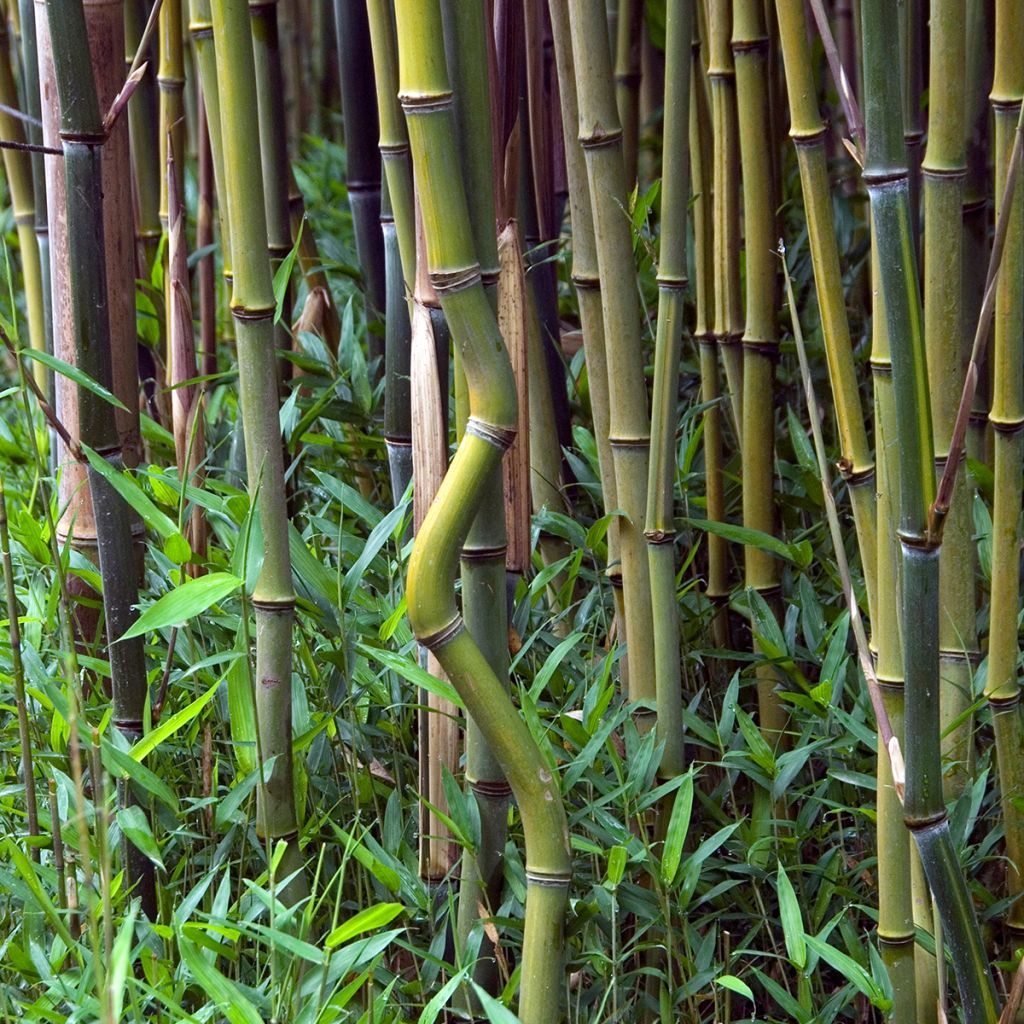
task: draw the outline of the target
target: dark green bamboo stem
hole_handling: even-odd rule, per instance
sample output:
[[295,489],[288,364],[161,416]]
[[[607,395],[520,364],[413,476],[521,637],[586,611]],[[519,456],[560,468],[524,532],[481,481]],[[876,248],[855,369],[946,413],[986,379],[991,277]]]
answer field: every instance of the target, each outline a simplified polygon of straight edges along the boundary
[[473,234],[463,193],[457,153],[451,143],[455,130],[448,73],[437,40],[443,36],[438,0],[399,0],[397,7],[401,68],[401,96],[406,112],[423,209],[432,279],[460,350],[469,390],[470,416],[459,448],[415,543],[407,584],[409,614],[414,633],[438,657],[507,777],[518,802],[526,837],[527,900],[519,1016],[527,1024],[558,1020],[562,984],[562,923],[570,871],[568,833],[558,785],[545,765],[522,718],[513,707],[499,679],[457,612],[453,584],[457,560],[474,519],[487,499],[487,485],[514,433],[516,404],[510,368],[473,251]]
[[[742,341],[743,371],[742,445],[743,525],[771,535],[777,531],[774,498],[774,366],[779,354],[776,315],[778,302],[776,242],[776,185],[772,149],[764,145],[765,126],[771,124],[769,73],[770,44],[762,0],[735,0],[733,7],[732,47],[735,72],[743,185],[746,262],[746,321]],[[757,666],[759,726],[772,744],[781,739],[788,717],[775,689],[783,682],[779,671],[768,663]],[[746,587],[758,591],[778,618],[782,610],[778,561],[761,548],[748,545],[744,550]]]
[[[357,255],[363,272],[365,293],[369,306],[368,321],[379,318],[386,306],[386,257],[380,225],[382,215],[381,160],[378,144],[379,128],[370,33],[365,0],[333,0],[337,33],[339,77],[345,128],[346,179],[349,201],[352,211]],[[371,335],[371,356],[380,354],[376,335]]]
[[[77,368],[108,389],[112,389],[111,326],[108,313],[100,150],[106,140],[95,87],[83,6],[80,0],[51,0],[46,6],[61,113],[61,137],[66,188],[67,237],[76,361]],[[137,618],[137,574],[130,508],[100,474],[90,468],[88,478],[95,516],[107,636],[113,641],[121,637]],[[109,644],[114,726],[132,743],[141,737],[147,688],[142,636]],[[112,405],[86,389],[78,388],[78,438],[118,469],[123,463],[122,445]],[[141,897],[144,911],[153,919],[156,909],[153,864],[126,840],[128,878]],[[122,804],[131,799],[126,787],[121,794]]]
[[654,609],[655,670],[658,738],[665,745],[659,772],[663,778],[673,778],[684,770],[680,635],[676,590],[674,503],[676,468],[676,428],[678,413],[679,361],[684,324],[684,301],[687,288],[687,207],[690,195],[689,166],[689,118],[692,69],[693,5],[689,0],[673,0],[666,8],[666,55],[661,210],[662,224],[658,271],[659,296],[651,427],[651,456],[648,480],[647,516],[645,528]]
[[[903,130],[910,188],[910,210],[912,233],[915,240],[915,251],[920,252],[920,221],[922,172],[921,167],[925,133],[922,95],[925,85],[924,48],[928,22],[926,10],[931,0],[904,0],[899,4],[900,51],[902,74]],[[935,128],[933,108],[929,99],[929,127]]]
[[994,988],[972,903],[952,839],[942,789],[939,707],[939,547],[929,519],[936,488],[928,380],[910,212],[910,183],[900,117],[893,99],[900,89],[897,10],[883,0],[862,0],[867,141],[864,176],[869,192],[881,287],[891,349],[897,437],[900,451],[900,524],[904,665],[907,693],[905,726],[906,782],[904,817],[916,843],[952,953],[966,1021],[992,1023],[998,1015]]
[[[30,734],[24,675],[21,653],[20,628],[20,612],[15,587],[11,554],[6,501],[3,482],[0,478],[0,557],[4,579],[9,638],[11,653],[11,664],[18,728],[22,781],[24,788],[27,829],[30,836],[35,837],[39,835],[38,815],[32,742]],[[39,847],[32,846],[31,852],[33,859],[39,861]]]
[[[1024,790],[1024,763],[1020,757],[1024,739],[1017,669],[1020,648],[1017,625],[1020,606],[1019,526],[1024,456],[1024,380],[1019,369],[1024,361],[1024,300],[1019,283],[1024,272],[1024,202],[1018,193],[1011,201],[1008,227],[996,294],[992,358],[992,398],[989,418],[994,438],[994,497],[992,519],[992,570],[988,666],[985,694],[993,714],[1008,865],[1007,884],[1010,895],[1017,897],[1006,918],[1014,935],[1024,934],[1024,901],[1019,898],[1024,886],[1024,813],[1019,807]],[[1019,58],[1024,41],[1024,7],[1001,0],[995,6],[995,64],[991,99],[994,129],[993,149],[996,172],[997,218],[1000,214],[1014,136],[1024,97],[1024,71]]]
[[[240,399],[245,427],[245,443],[250,495],[257,504],[263,535],[263,562],[252,597],[256,618],[256,713],[262,759],[276,758],[269,780],[258,791],[257,825],[260,835],[271,842],[286,841],[289,849],[279,874],[284,875],[301,868],[293,778],[291,699],[291,654],[294,605],[288,537],[288,521],[278,417],[277,377],[273,320],[275,308],[261,177],[252,175],[252,142],[259,137],[253,48],[247,0],[214,0],[211,6],[225,163],[224,196],[231,228],[233,276],[232,312],[237,336]],[[301,873],[282,896],[291,903],[304,895],[305,882]]]
[[639,106],[641,75],[641,38],[643,30],[644,5],[642,0],[618,0],[618,12],[615,37],[615,56],[614,69],[616,104],[623,135],[623,155],[627,184],[631,189],[637,178],[639,130]]
[[[159,213],[161,186],[159,131],[159,101],[156,74],[158,67],[157,39],[153,38],[146,54],[151,66],[139,83],[129,102],[128,111],[136,220],[135,230],[137,249],[136,258],[137,276],[148,280],[159,245],[162,229]],[[131,69],[152,6],[145,0],[125,0],[125,67]]]
[[[895,526],[899,505],[899,471],[891,356],[881,291],[876,282],[872,289],[874,297],[871,362],[876,432],[878,551],[876,617],[871,623],[872,644],[876,655],[876,672],[893,730],[901,745],[904,740],[904,677],[899,605],[899,544]],[[927,1003],[921,1013],[934,1015],[935,998],[919,1000],[916,979],[935,988],[935,964],[922,947],[915,948],[911,871],[911,845],[894,782],[889,753],[880,737],[877,759],[878,939],[880,953],[888,971],[894,995],[893,1024],[916,1024],[918,1003]],[[873,247],[872,275],[877,283],[878,270]],[[931,931],[930,914],[926,929]]]
[[569,9],[579,111],[579,135],[585,154],[594,220],[597,259],[600,278],[609,380],[609,438],[615,471],[617,504],[626,514],[617,518],[618,546],[622,569],[630,699],[654,702],[655,696],[653,625],[649,571],[643,534],[650,441],[650,429],[640,333],[640,320],[625,176],[605,20],[599,6],[586,0],[570,0]]
[[826,132],[819,112],[803,0],[776,0],[780,42],[783,54],[791,118],[791,135],[796,145],[816,288],[837,423],[841,457],[840,468],[849,488],[867,596],[870,622],[875,620],[877,549],[875,530],[874,471],[859,395],[833,220],[825,146]]

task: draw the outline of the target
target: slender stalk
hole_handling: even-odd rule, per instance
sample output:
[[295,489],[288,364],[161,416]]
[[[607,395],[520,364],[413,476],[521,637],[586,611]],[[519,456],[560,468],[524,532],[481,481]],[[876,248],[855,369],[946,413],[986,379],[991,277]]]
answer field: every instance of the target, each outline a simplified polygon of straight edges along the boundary
[[622,150],[621,131],[617,117],[605,21],[598,5],[582,0],[569,0],[569,10],[579,109],[579,134],[586,160],[594,222],[597,260],[600,277],[609,381],[609,438],[616,481],[616,501],[625,514],[617,518],[618,547],[622,568],[630,700],[654,702],[656,698],[650,578],[643,534],[650,442],[650,429],[640,333],[640,321]]
[[740,288],[740,180],[740,163],[735,72],[730,46],[732,12],[729,2],[707,4],[707,74],[710,90],[713,155],[712,183],[714,239],[714,336],[719,348],[737,437],[742,441],[743,381],[743,355],[739,344],[743,335],[743,309]]
[[[170,232],[168,179],[166,173],[169,149],[179,154],[186,153],[185,99],[185,75],[181,0],[163,0],[159,13],[158,41],[159,57],[157,72],[159,99],[159,161],[158,165],[159,187],[159,219],[165,237]],[[166,249],[163,258],[165,309],[166,322],[169,326],[172,301]],[[184,195],[184,163],[177,168],[175,186],[178,196]],[[168,383],[174,378],[173,356],[168,346],[166,353]],[[169,346],[169,329],[166,334]]]
[[[459,449],[415,542],[407,584],[409,618],[417,638],[437,655],[507,777],[518,802],[526,837],[527,900],[519,1016],[527,1024],[558,1020],[562,982],[562,924],[571,865],[566,820],[556,779],[546,766],[522,718],[513,707],[500,681],[458,614],[452,585],[459,551],[486,497],[489,477],[497,469],[514,431],[516,404],[510,368],[474,255],[470,218],[461,187],[457,155],[450,141],[454,133],[451,90],[443,57],[432,43],[443,34],[438,0],[398,0],[397,9],[402,76],[401,89],[421,191],[431,276],[460,349],[469,389],[470,416]],[[505,638],[490,638],[490,642],[504,644]]]
[[[3,148],[2,157],[18,240],[25,294],[29,344],[37,351],[46,351],[46,335],[42,278],[39,247],[35,233],[35,195],[32,158],[28,152]],[[0,17],[0,105],[15,110],[20,106],[11,65],[11,52],[5,20]],[[0,109],[0,138],[16,142],[27,141],[23,121]],[[47,385],[46,367],[37,361],[32,370],[39,386],[45,389]]]
[[[349,201],[352,211],[357,256],[364,275],[364,287],[369,308],[367,322],[379,319],[386,307],[386,259],[380,225],[382,215],[381,160],[378,145],[379,129],[369,26],[365,0],[333,0],[338,48],[339,73],[345,129],[346,181]],[[378,336],[371,333],[371,356],[380,356]]]
[[[101,149],[107,141],[97,99],[84,10],[80,0],[50,0],[47,6],[54,67],[61,108],[61,136],[66,187],[66,238],[76,367],[109,390],[114,387],[107,273]],[[137,564],[131,509],[98,472],[90,468],[87,475],[96,521],[96,535],[103,586],[103,603],[109,646],[114,725],[131,743],[142,736],[146,681],[142,636],[119,641],[137,617]],[[118,470],[124,461],[124,447],[112,405],[85,388],[78,388],[77,423],[79,439]],[[155,883],[152,862],[126,840],[126,857],[129,882],[138,887],[144,910],[152,919],[156,916]],[[121,5],[113,5],[117,20],[102,17],[107,11],[92,10],[100,25],[109,27],[112,37],[95,56],[122,53]],[[123,806],[131,797],[126,784],[121,787],[120,799]]]
[[790,133],[796,146],[818,302],[837,422],[841,458],[840,468],[849,488],[871,623],[875,621],[877,550],[874,499],[874,470],[860,403],[833,219],[825,147],[825,131],[817,104],[803,0],[775,0],[791,115]]
[[663,155],[662,159],[661,232],[658,277],[659,296],[651,428],[651,448],[645,533],[647,541],[653,606],[659,610],[654,619],[655,666],[658,739],[665,745],[659,772],[663,778],[673,778],[684,769],[680,635],[676,589],[674,503],[676,468],[675,432],[678,413],[679,361],[684,321],[684,302],[687,286],[686,213],[690,190],[688,169],[690,93],[692,72],[693,4],[688,0],[674,0],[666,8],[666,47]]
[[[199,124],[197,129],[199,137],[198,172],[198,206],[196,218],[196,249],[201,252],[214,244],[213,226],[215,198],[214,163],[205,98],[199,83]],[[201,373],[209,377],[217,372],[217,300],[215,259],[211,251],[200,257],[197,266],[199,302]]]
[[639,107],[641,76],[641,39],[643,31],[644,4],[639,0],[618,0],[618,11],[615,38],[615,59],[614,68],[616,105],[623,134],[623,158],[625,166],[627,183],[630,187],[637,181],[639,129]]
[[[734,0],[732,43],[735,70],[743,180],[744,219],[746,242],[746,319],[743,340],[743,396],[741,453],[743,489],[743,525],[771,535],[776,531],[773,482],[775,404],[773,398],[774,364],[778,357],[776,314],[778,293],[774,244],[777,237],[775,210],[777,206],[772,150],[764,147],[764,126],[770,123],[768,64],[770,45],[762,0]],[[780,742],[788,717],[776,690],[783,680],[778,670],[768,663],[757,667],[760,727],[770,742]],[[745,585],[761,594],[778,619],[782,610],[778,561],[761,548],[745,547]]]
[[998,1014],[994,989],[972,902],[953,842],[942,792],[939,709],[936,687],[939,676],[939,542],[930,529],[929,516],[936,489],[930,401],[910,214],[910,180],[900,118],[891,98],[899,92],[897,9],[881,0],[862,0],[867,141],[864,178],[868,188],[879,263],[879,275],[892,354],[897,439],[900,451],[900,525],[904,667],[907,691],[905,727],[907,775],[904,817],[916,843],[952,954],[967,1022],[993,1022]]
[[[1012,935],[1024,934],[1024,900],[1019,898],[1024,888],[1024,815],[1019,800],[1024,793],[1024,766],[1020,757],[1024,736],[1016,668],[1020,649],[1017,626],[1020,607],[1019,521],[1024,479],[1024,380],[1018,380],[1024,356],[1024,300],[1019,287],[1024,268],[1024,202],[1018,194],[1011,201],[1007,234],[995,299],[990,420],[994,439],[994,497],[992,517],[992,565],[989,648],[985,695],[993,715],[1007,858],[1007,889],[1016,898],[1006,918]],[[1024,76],[1018,57],[1024,42],[1024,8],[1001,0],[995,6],[995,66],[991,97],[994,129],[993,151],[996,173],[997,219],[1000,215],[1016,127],[1021,116]]]
[[[294,605],[288,537],[288,522],[279,424],[273,318],[275,309],[261,178],[251,173],[251,143],[259,137],[253,45],[246,0],[214,0],[211,6],[225,163],[224,197],[231,227],[233,278],[232,312],[237,337],[240,399],[244,423],[249,492],[256,503],[262,527],[263,557],[252,598],[256,619],[256,714],[262,759],[276,758],[268,781],[258,789],[257,829],[268,842],[285,841],[289,846],[279,873],[283,877],[301,868],[293,777],[291,697],[291,654]],[[301,872],[282,897],[293,903],[304,895],[305,880]]]

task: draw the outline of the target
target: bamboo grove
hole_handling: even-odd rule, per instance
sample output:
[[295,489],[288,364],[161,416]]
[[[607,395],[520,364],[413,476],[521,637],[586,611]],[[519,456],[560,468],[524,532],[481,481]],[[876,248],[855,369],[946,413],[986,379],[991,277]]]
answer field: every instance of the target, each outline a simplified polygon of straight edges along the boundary
[[0,530],[6,616],[0,648],[0,968],[4,1019],[625,1021],[842,1020],[984,1024],[1019,1018],[1024,985],[1024,722],[1020,706],[1021,514],[1024,501],[1024,198],[1018,197],[1024,110],[1024,5],[1006,0],[4,0],[0,22],[0,137],[5,185]]

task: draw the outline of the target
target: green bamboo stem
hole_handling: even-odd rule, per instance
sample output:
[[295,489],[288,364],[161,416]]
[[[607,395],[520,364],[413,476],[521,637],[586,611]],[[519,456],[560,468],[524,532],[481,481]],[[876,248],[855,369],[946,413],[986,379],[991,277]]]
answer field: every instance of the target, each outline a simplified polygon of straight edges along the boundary
[[[248,0],[255,67],[260,149],[268,244],[272,272],[275,273],[293,247],[288,193],[290,170],[285,115],[281,49],[278,22],[279,0]],[[290,317],[294,293],[290,282],[287,288],[284,309],[285,314],[275,328],[275,346],[279,352],[290,348],[287,321]]]
[[510,368],[473,251],[473,235],[456,152],[451,143],[455,130],[448,73],[437,40],[443,36],[438,0],[399,0],[396,10],[401,57],[401,89],[420,189],[432,279],[460,350],[469,389],[470,417],[455,457],[414,545],[407,585],[409,617],[414,633],[438,658],[507,777],[518,803],[526,838],[527,899],[519,1017],[528,1024],[558,1020],[562,984],[562,923],[571,865],[566,821],[557,782],[545,765],[523,719],[513,707],[500,681],[458,614],[453,587],[456,563],[472,524],[488,496],[489,482],[515,429],[516,402]]
[[[1019,525],[1024,455],[1024,380],[1018,380],[1024,356],[1024,298],[1020,291],[1020,279],[1024,271],[1024,202],[1018,194],[1011,201],[1008,227],[995,300],[990,421],[994,440],[994,497],[992,517],[992,565],[989,646],[985,696],[993,713],[1007,858],[1007,888],[1014,901],[1006,918],[1012,934],[1024,934],[1024,901],[1019,898],[1024,886],[1024,815],[1019,806],[1024,791],[1024,771],[1020,755],[1024,742],[1017,669],[1019,650],[1017,623],[1020,608]],[[1019,62],[1020,47],[1024,45],[1024,10],[1021,5],[1000,0],[995,7],[995,63],[991,99],[994,129],[993,153],[996,172],[997,219],[1000,214],[1014,136],[1024,97],[1024,71]]]
[[[186,152],[185,103],[185,75],[181,0],[163,0],[159,13],[157,79],[159,98],[159,159],[158,166],[159,188],[159,221],[165,236],[169,234],[169,196],[167,176],[163,171],[167,168],[169,144],[175,153],[182,154]],[[172,301],[165,249],[163,260],[165,287],[165,316],[168,323]],[[184,194],[184,164],[177,169],[175,186],[179,196]],[[168,383],[173,378],[174,372],[169,348],[166,353]]]
[[[922,184],[922,156],[925,135],[922,96],[925,84],[924,46],[929,18],[924,13],[931,0],[904,0],[899,6],[900,53],[902,72],[903,130],[910,189],[910,210],[912,235],[915,240],[915,251],[920,252],[920,219]],[[933,110],[929,98],[929,127],[934,129],[935,125]]]
[[[966,41],[965,112],[968,133],[966,157],[967,171],[964,190],[963,220],[964,234],[962,263],[963,277],[963,346],[966,353],[970,350],[983,299],[986,270],[989,261],[988,216],[989,94],[993,74],[992,19],[988,4],[969,4],[967,13]],[[967,449],[969,456],[980,462],[991,464],[987,441],[989,381],[987,372],[983,372],[979,381],[971,411]]]
[[825,145],[825,130],[817,104],[803,0],[775,0],[791,116],[791,136],[796,146],[821,322],[838,429],[841,471],[848,485],[862,564],[870,621],[875,622],[877,551],[874,499],[874,470],[860,402],[833,220]]
[[713,225],[715,310],[713,331],[719,348],[737,437],[742,441],[743,381],[743,355],[740,344],[743,334],[743,308],[740,287],[740,163],[735,73],[730,44],[732,12],[730,3],[720,2],[707,4],[707,76],[709,84],[711,109]]
[[407,292],[411,294],[416,276],[416,238],[412,165],[407,126],[398,98],[399,73],[392,0],[366,0],[376,88],[380,136],[379,146],[389,194]]
[[[111,4],[91,12],[99,26],[93,40],[107,45],[92,51],[81,0],[51,0],[46,4],[52,58],[61,109],[61,137],[65,183],[66,245],[76,367],[109,390],[114,388],[113,356],[108,297],[101,149],[109,142],[101,117],[91,59],[119,55],[123,47],[120,5],[112,5],[116,19],[109,18]],[[89,468],[88,479],[95,519],[107,636],[112,640],[122,637],[137,617],[137,558],[133,536],[133,516],[127,504],[97,471]],[[142,636],[108,644],[114,725],[131,744],[141,737],[147,688]],[[77,389],[77,431],[79,439],[118,470],[124,463],[122,435],[110,403],[85,388]],[[145,913],[153,920],[156,912],[155,880],[152,862],[126,840],[126,865],[129,883],[136,887]],[[119,792],[122,806],[132,799],[126,783]],[[111,29],[112,39],[101,30]]]
[[[771,123],[768,63],[770,44],[762,0],[734,0],[732,42],[738,109],[740,154],[742,162],[746,263],[746,322],[742,340],[743,378],[742,441],[743,525],[771,535],[777,531],[774,498],[774,364],[778,357],[776,255],[776,184],[771,148],[764,145],[765,126]],[[771,743],[782,740],[788,716],[776,690],[783,680],[778,670],[768,663],[757,667],[759,726]],[[761,594],[778,619],[782,610],[778,560],[759,547],[747,546],[744,550],[746,587]]]
[[[205,98],[199,81],[198,127],[199,145],[197,174],[198,196],[196,219],[196,248],[199,252],[214,245],[214,218],[215,196],[214,163]],[[199,259],[197,266],[200,331],[200,372],[205,376],[211,376],[217,372],[217,288],[215,258],[211,251]]]
[[[10,545],[7,508],[3,482],[0,478],[0,557],[4,579],[9,638],[11,654],[11,673],[13,680],[19,739],[21,769],[28,834],[32,837],[39,836],[38,812],[32,742],[30,734],[23,665],[21,655],[20,628],[20,611],[16,594]],[[31,852],[33,859],[39,861],[39,847],[32,846]]]
[[[35,232],[35,194],[32,158],[28,152],[3,148],[2,157],[17,235],[25,293],[29,344],[37,351],[46,351],[46,335],[42,277],[39,248]],[[5,21],[0,18],[0,105],[17,110],[20,105],[11,65],[11,50]],[[0,110],[0,137],[20,144],[27,140],[23,122],[9,113]],[[40,388],[47,388],[47,373],[44,365],[36,361],[32,369]]]
[[[872,347],[871,356],[876,431],[878,551],[876,617],[871,623],[872,642],[876,656],[876,672],[894,733],[902,745],[905,695],[899,604],[899,544],[894,525],[899,509],[898,447],[889,338],[880,287],[873,287]],[[888,971],[894,995],[893,1024],[925,1024],[917,1012],[934,1015],[935,997],[920,999],[916,979],[935,986],[934,956],[917,971],[918,962],[929,958],[924,948],[915,946],[915,917],[911,899],[911,842],[903,819],[901,802],[894,785],[889,753],[880,737],[876,764],[878,877],[878,940],[880,953]],[[877,282],[878,269],[873,246],[872,275]]]
[[[603,508],[606,515],[618,507],[613,456],[610,443],[610,392],[602,300],[590,190],[584,153],[578,137],[579,111],[567,0],[551,0],[549,9],[558,78],[562,131],[569,191],[568,197],[572,230],[572,278],[578,302],[587,373],[589,395],[602,489]],[[608,574],[612,584],[618,622],[625,622],[616,529],[608,532]]]
[[[352,211],[357,256],[364,275],[364,288],[369,306],[368,321],[379,318],[386,308],[386,257],[380,225],[382,215],[381,160],[378,145],[379,128],[369,27],[365,0],[333,0],[337,35],[339,76],[345,129],[346,179],[349,202]],[[371,357],[379,354],[379,342],[375,345],[371,334]]]
[[585,0],[569,0],[569,11],[579,111],[579,137],[585,154],[594,222],[597,259],[600,279],[609,381],[609,437],[616,481],[616,500],[625,514],[617,518],[617,541],[622,570],[630,700],[656,701],[650,578],[643,534],[650,441],[650,429],[640,333],[640,321],[624,169],[605,21],[598,6]]
[[[259,137],[253,48],[247,0],[213,0],[211,7],[225,162],[224,198],[231,227],[233,278],[232,308],[238,348],[239,394],[243,416],[249,491],[257,505],[263,536],[263,559],[252,597],[256,618],[256,717],[262,759],[277,758],[268,781],[258,789],[257,826],[259,834],[270,842],[286,841],[287,854],[279,873],[283,876],[301,868],[293,777],[291,702],[291,657],[294,605],[288,537],[288,523],[278,412],[277,379],[273,321],[275,305],[268,248],[262,180],[251,173],[251,143]],[[301,873],[282,896],[291,903],[303,896],[306,884]]]
[[655,670],[658,740],[665,745],[659,771],[662,778],[672,778],[684,771],[680,634],[676,590],[674,503],[676,468],[676,428],[678,411],[679,362],[684,323],[684,302],[687,286],[686,210],[690,195],[689,167],[689,124],[694,12],[691,0],[675,0],[666,7],[666,49],[663,152],[662,158],[661,229],[658,271],[659,296],[651,425],[651,456],[648,480],[647,517],[645,524],[653,605],[658,611],[654,618]]
[[942,789],[938,692],[939,666],[939,540],[931,532],[930,513],[936,490],[928,380],[910,214],[910,182],[900,116],[896,116],[892,99],[899,89],[897,9],[881,0],[862,0],[867,142],[864,177],[868,188],[878,256],[879,276],[892,355],[897,439],[900,451],[900,525],[904,662],[906,685],[906,783],[904,818],[914,838],[952,952],[966,1021],[992,1023],[998,1015],[995,993],[970,895],[952,840]]
[[[53,352],[52,300],[50,274],[49,239],[47,212],[46,181],[43,153],[36,151],[31,156],[33,195],[34,227],[40,270],[40,286],[43,344],[44,351]],[[25,111],[32,118],[27,127],[27,139],[32,145],[41,146],[43,142],[39,85],[39,69],[34,0],[19,0],[18,7],[21,24],[21,47],[23,88]],[[54,401],[52,373],[47,372],[44,390],[50,401]]]
[[[963,236],[962,212],[966,171],[964,104],[966,30],[964,0],[934,0],[931,21],[929,104],[930,131],[923,163],[924,215],[924,319],[937,473],[941,474],[947,458],[966,368],[963,340],[962,264]],[[966,714],[972,701],[973,662],[979,655],[975,622],[974,546],[972,512],[973,494],[962,473],[946,522],[940,564],[940,642],[942,671],[941,712],[944,760],[954,766],[947,778],[947,797],[955,797],[970,775],[972,717]],[[955,731],[949,728],[960,719]]]
[[[148,280],[159,246],[162,229],[160,218],[161,174],[159,162],[159,109],[158,86],[153,72],[158,66],[157,40],[153,39],[148,49],[150,69],[140,81],[129,102],[128,111],[136,220],[136,273],[139,278]],[[131,69],[152,6],[145,0],[125,0],[125,67]]]
[[639,131],[639,106],[641,75],[641,39],[643,31],[644,3],[640,0],[618,0],[618,11],[615,35],[614,71],[616,106],[620,123],[622,127],[623,151],[627,185],[631,188],[637,179]]
[[[705,405],[703,436],[706,516],[710,521],[725,521],[723,466],[722,409],[714,323],[715,307],[713,170],[710,109],[700,53],[700,41],[694,37],[689,122],[693,210],[696,315],[694,337],[698,344],[701,400]],[[728,608],[728,547],[724,537],[709,533],[705,539],[707,554],[707,582],[705,593],[712,607],[711,640],[720,651],[730,646]]]

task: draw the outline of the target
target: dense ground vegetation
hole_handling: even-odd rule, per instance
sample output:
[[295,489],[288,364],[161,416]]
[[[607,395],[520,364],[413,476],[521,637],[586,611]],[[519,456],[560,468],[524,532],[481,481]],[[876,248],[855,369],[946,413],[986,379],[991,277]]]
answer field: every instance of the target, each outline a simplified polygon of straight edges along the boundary
[[[799,2],[531,2],[338,0],[333,4],[162,3],[150,58],[122,118],[123,170],[107,169],[117,130],[82,131],[87,105],[68,90],[74,54],[58,24],[82,17],[76,0],[18,6],[6,2],[0,102],[32,112],[35,34],[40,37],[42,105],[48,163],[65,162],[70,226],[59,227],[40,152],[7,164],[0,313],[0,531],[6,600],[0,642],[0,1015],[13,1021],[408,1022],[447,1019],[609,1021],[995,1021],[1018,969],[1022,755],[1017,687],[1024,286],[1024,218],[1001,214],[1024,85],[1013,65],[1024,22],[1010,0],[977,5],[906,0],[894,102],[867,1],[827,4],[824,39]],[[502,329],[520,388],[521,475],[461,471],[427,518],[429,460],[507,440],[469,341],[457,335],[450,367],[445,318],[454,331]],[[941,532],[915,532],[906,467],[921,449],[930,488],[947,463],[964,464],[949,515],[932,652],[907,617],[939,591],[901,578],[911,549],[937,555]],[[443,533],[437,506],[468,510],[458,602],[488,661],[454,658],[425,594],[447,571],[413,537]],[[902,820],[902,694],[943,654],[942,777],[932,774],[920,707],[940,704],[937,690],[908,689],[907,818],[913,831],[949,823],[948,888],[923,874]],[[536,808],[508,798],[500,733],[513,730],[542,800],[563,802],[572,864],[568,887],[530,860]],[[998,223],[1006,233],[992,348],[962,459],[953,427]],[[596,86],[577,69],[584,147],[563,152],[555,54],[586,52],[612,23]],[[903,344],[892,267],[914,284],[920,248],[926,332],[909,297],[906,336],[928,346],[923,439],[907,427],[914,344]],[[878,199],[907,154],[910,210],[900,265]],[[444,107],[444,44],[410,31],[443,10],[458,119],[432,136],[428,119]],[[110,572],[109,508],[119,510],[138,570],[137,596]],[[594,111],[612,94],[612,52],[626,149],[614,165]],[[602,311],[589,272],[635,332],[607,330],[611,375],[595,363]],[[947,258],[957,279],[950,355],[935,342]],[[114,296],[128,289],[132,373],[125,393]],[[449,301],[481,283],[457,264],[464,242],[489,298],[469,315]],[[112,208],[127,216],[129,276],[114,278]],[[2,113],[0,137],[43,143],[42,126]],[[127,0],[127,35],[130,66],[151,5]],[[653,481],[622,467],[648,427]],[[92,105],[104,114],[124,80],[116,29],[111,84]],[[943,72],[961,110],[942,151]],[[869,688],[878,684],[898,743],[887,751]],[[475,690],[476,678],[507,675],[511,706]],[[494,48],[456,46],[474,11]],[[94,317],[115,354],[86,365]],[[481,700],[479,733],[442,732]],[[133,641],[146,679],[132,692],[123,675]],[[985,963],[963,967],[976,920]],[[836,88],[832,30],[852,81]],[[635,595],[654,601],[646,648]],[[136,439],[119,418],[127,404],[141,408]],[[98,14],[85,4],[95,63]]]

